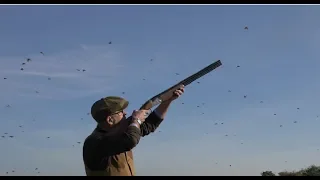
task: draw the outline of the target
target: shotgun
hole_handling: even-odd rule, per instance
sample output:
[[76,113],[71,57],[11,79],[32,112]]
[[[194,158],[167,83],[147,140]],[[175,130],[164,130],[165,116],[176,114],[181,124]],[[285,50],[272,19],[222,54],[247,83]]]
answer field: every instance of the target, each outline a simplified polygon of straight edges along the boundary
[[219,60],[215,62],[202,69],[196,73],[190,76],[176,84],[164,91],[158,94],[147,101],[140,107],[140,110],[150,110],[150,109],[167,100],[172,97],[172,95],[176,89],[177,89],[182,85],[186,86],[190,84],[194,81],[205,75],[222,65],[221,61]]

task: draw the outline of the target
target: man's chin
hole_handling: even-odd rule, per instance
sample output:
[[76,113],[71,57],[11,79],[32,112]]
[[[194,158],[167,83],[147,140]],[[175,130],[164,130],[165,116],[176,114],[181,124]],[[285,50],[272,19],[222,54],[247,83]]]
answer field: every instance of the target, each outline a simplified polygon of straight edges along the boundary
[[119,121],[116,125],[125,124],[127,123],[127,119],[128,118],[124,117],[120,120]]

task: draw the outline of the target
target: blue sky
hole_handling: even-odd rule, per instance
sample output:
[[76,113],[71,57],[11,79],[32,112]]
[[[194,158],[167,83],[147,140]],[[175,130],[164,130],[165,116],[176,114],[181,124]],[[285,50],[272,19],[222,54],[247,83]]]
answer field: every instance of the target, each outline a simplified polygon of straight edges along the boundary
[[[0,174],[19,175],[36,175],[38,170],[43,175],[84,175],[82,156],[82,142],[95,126],[94,121],[87,115],[93,102],[102,97],[112,95],[122,96],[130,100],[129,112],[137,108],[149,98],[218,59],[222,60],[223,66],[199,80],[200,84],[195,83],[187,86],[185,94],[172,105],[167,117],[156,133],[144,138],[134,150],[136,167],[138,175],[257,175],[264,170],[271,170],[277,172],[284,170],[296,170],[319,162],[320,144],[317,140],[320,125],[319,96],[320,85],[318,81],[320,62],[320,24],[319,20],[320,12],[319,6],[0,6],[0,65],[1,109],[0,133],[16,136],[12,138],[1,138]],[[32,62],[26,64],[23,71],[19,71],[26,58],[31,58]],[[75,69],[86,69],[86,72],[79,72]],[[246,25],[250,30],[243,30]]]

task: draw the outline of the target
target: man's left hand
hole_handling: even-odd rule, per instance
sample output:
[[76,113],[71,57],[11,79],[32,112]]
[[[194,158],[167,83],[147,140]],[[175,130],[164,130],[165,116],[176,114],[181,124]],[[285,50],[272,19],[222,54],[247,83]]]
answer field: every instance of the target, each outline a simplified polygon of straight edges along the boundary
[[178,89],[174,91],[173,96],[168,100],[171,101],[172,101],[180,97],[184,92],[184,85],[181,85]]

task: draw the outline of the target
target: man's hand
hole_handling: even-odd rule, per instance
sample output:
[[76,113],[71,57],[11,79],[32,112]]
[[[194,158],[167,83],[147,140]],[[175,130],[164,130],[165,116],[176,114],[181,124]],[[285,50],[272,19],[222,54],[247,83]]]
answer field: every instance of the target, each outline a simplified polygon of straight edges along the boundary
[[184,92],[184,85],[181,85],[178,89],[173,92],[172,97],[167,100],[162,102],[156,109],[157,114],[158,114],[161,119],[164,119],[165,116],[170,104],[171,104],[171,102],[180,97]]
[[132,119],[135,120],[139,119],[142,123],[143,123],[148,116],[151,112],[151,110],[134,110],[132,114]]
[[172,101],[180,97],[184,92],[184,85],[181,85],[178,89],[174,91],[173,96],[167,101]]

